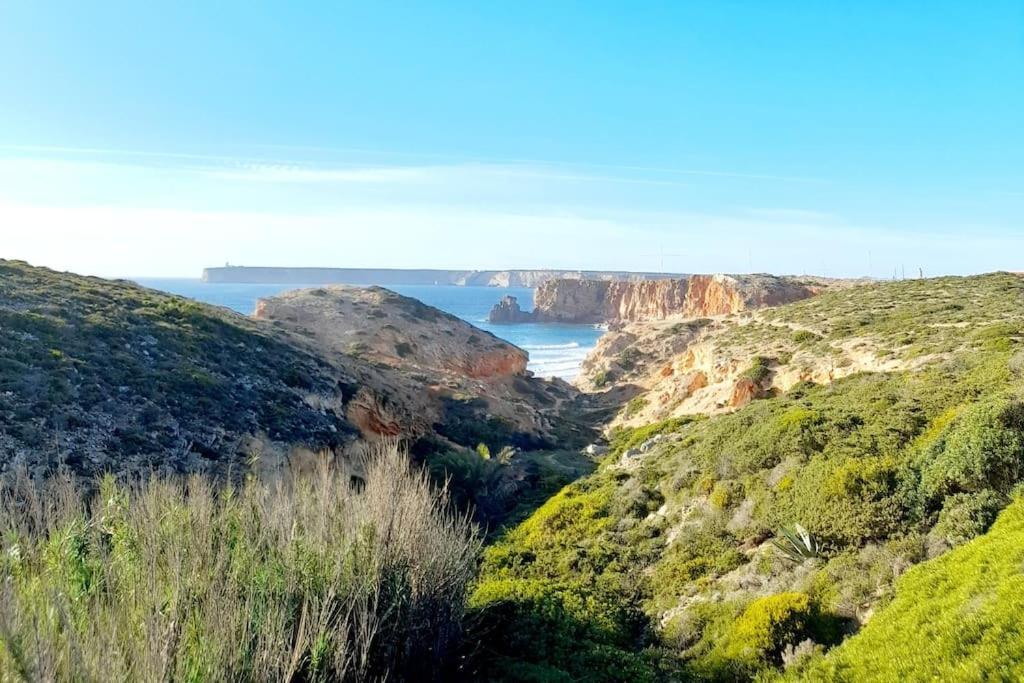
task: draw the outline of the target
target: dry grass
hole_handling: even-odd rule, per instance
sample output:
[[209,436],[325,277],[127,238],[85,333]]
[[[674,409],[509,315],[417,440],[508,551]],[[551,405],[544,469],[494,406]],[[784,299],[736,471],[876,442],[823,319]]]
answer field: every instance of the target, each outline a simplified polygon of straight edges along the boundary
[[369,455],[364,482],[354,482],[325,462],[315,475],[297,476],[271,484],[253,480],[237,488],[220,488],[204,478],[161,478],[121,485],[109,477],[100,482],[97,495],[87,496],[67,477],[38,483],[21,476],[3,486],[0,504],[0,582],[0,679],[5,680],[371,680],[437,677],[458,636],[466,592],[480,544],[472,523],[449,508],[446,492],[433,489],[423,473],[410,471],[407,458],[392,446]]

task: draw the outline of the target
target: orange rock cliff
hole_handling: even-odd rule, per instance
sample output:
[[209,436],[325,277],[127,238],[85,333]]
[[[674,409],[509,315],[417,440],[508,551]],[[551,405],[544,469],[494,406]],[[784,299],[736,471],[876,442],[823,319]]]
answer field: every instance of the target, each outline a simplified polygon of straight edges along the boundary
[[796,301],[817,294],[817,287],[792,278],[763,275],[692,275],[680,278],[626,282],[557,279],[545,282],[536,291],[533,319],[538,321],[582,323],[629,322],[660,320],[675,316],[696,317],[720,315]]

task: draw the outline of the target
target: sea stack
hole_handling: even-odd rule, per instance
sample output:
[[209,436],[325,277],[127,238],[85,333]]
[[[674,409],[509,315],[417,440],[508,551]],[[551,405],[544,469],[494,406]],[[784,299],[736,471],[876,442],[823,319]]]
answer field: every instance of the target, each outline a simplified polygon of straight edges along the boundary
[[493,307],[489,314],[489,322],[497,324],[506,324],[530,322],[534,320],[533,314],[522,310],[516,296],[506,295]]

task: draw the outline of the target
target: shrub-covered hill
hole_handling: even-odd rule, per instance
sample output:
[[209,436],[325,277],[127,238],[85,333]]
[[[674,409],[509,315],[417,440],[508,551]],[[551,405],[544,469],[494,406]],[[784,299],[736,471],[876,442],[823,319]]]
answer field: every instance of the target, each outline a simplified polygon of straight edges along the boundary
[[916,369],[948,355],[977,346],[989,339],[995,345],[1021,319],[1021,278],[1004,272],[974,277],[950,277],[834,287],[808,299],[793,304],[722,317],[633,324],[604,335],[596,352],[583,364],[590,386],[602,389],[627,385],[641,394],[620,410],[620,423],[633,426],[687,414],[709,414],[726,412],[754,397],[785,391],[802,382],[824,383],[862,372],[891,372]]
[[0,262],[0,465],[20,461],[40,470],[62,462],[83,473],[134,468],[202,469],[205,465],[227,464],[241,458],[247,437],[263,435],[272,442],[306,444],[313,448],[339,446],[356,432],[338,411],[321,409],[311,397],[320,397],[320,405],[330,405],[348,393],[335,367],[289,343],[285,336],[229,311],[129,284],[60,273],[15,262]]
[[[905,336],[931,355],[914,369],[852,374],[829,384],[801,383],[728,414],[681,417],[613,433],[613,449],[595,473],[569,486],[486,550],[471,604],[478,637],[487,644],[476,660],[477,676],[535,680],[750,680],[792,670],[858,631],[892,598],[894,581],[909,568],[985,532],[1024,475],[1024,354],[1024,281],[1008,274],[882,284],[829,294],[837,316],[857,315],[859,335],[900,343]],[[812,300],[771,310],[772,318],[792,336],[788,321],[804,320]],[[950,288],[973,291],[967,307],[951,309]],[[925,314],[941,307],[957,320]]]
[[1003,512],[987,534],[941,557],[913,568],[897,582],[895,598],[855,637],[799,671],[799,678],[815,681],[1018,681],[1024,679],[1024,625],[1020,619],[1024,606],[1024,502],[1018,499]]
[[[80,473],[163,470],[189,471],[245,467],[258,456],[262,465],[274,466],[295,450],[344,449],[361,436],[393,435],[407,438],[419,454],[485,443],[496,451],[509,444],[543,445],[542,435],[521,433],[516,426],[491,416],[487,401],[480,396],[448,389],[439,380],[351,355],[326,352],[282,326],[131,284],[56,272],[18,262],[0,261],[0,470],[21,462],[37,473],[51,470],[61,463]],[[515,488],[539,474],[519,471]],[[541,380],[520,378],[530,391]]]

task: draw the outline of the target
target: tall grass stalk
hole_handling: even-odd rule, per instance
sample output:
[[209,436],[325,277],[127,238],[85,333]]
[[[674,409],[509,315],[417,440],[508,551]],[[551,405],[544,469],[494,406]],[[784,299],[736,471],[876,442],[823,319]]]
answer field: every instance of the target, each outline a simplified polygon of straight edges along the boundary
[[251,480],[237,487],[220,486],[201,476],[120,483],[108,476],[88,496],[71,478],[59,477],[40,483],[18,475],[0,488],[0,680],[234,681],[436,679],[455,644],[480,541],[472,522],[449,507],[446,491],[433,489],[424,473],[411,470],[406,456],[390,445],[367,455],[364,480],[356,482],[325,460],[314,474],[289,476],[273,483]]

